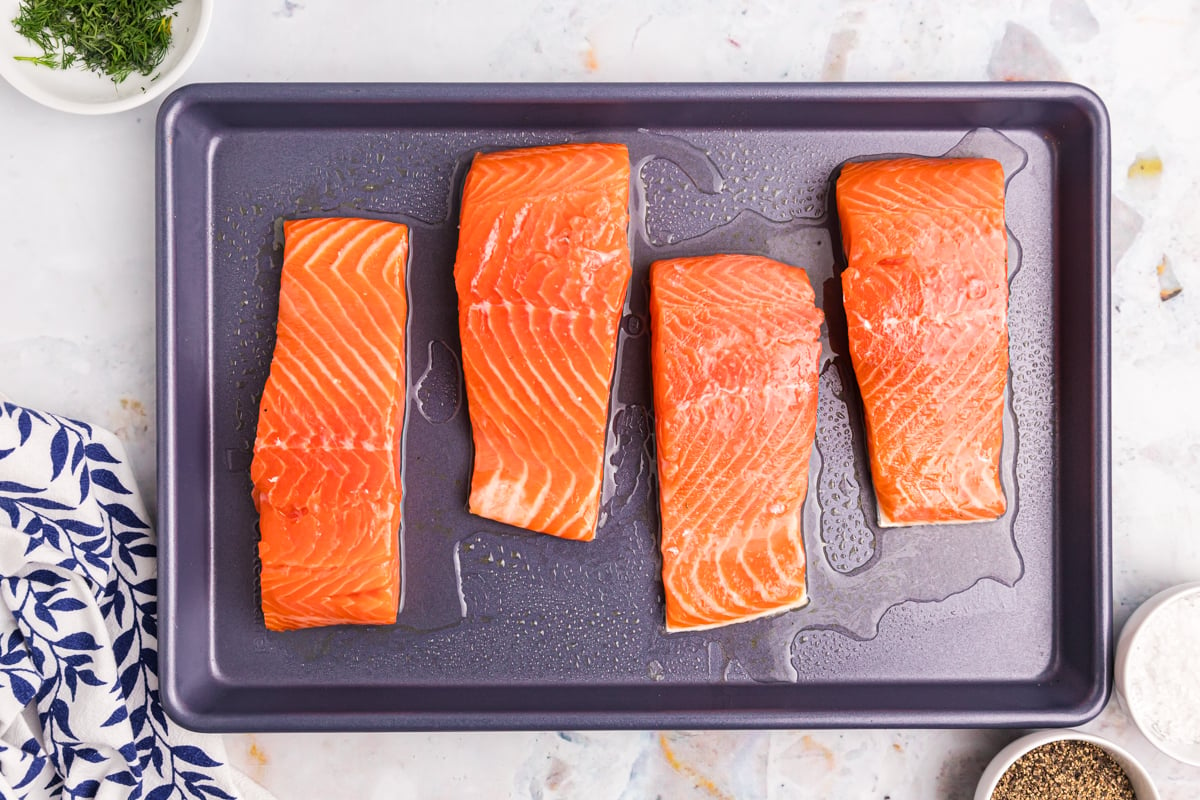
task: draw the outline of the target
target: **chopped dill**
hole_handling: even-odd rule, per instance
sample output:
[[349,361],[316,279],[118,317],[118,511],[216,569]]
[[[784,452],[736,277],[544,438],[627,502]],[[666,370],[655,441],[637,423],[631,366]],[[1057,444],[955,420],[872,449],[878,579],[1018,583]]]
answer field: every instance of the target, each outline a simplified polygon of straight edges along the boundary
[[112,77],[113,83],[121,83],[132,74],[150,75],[162,62],[171,43],[173,10],[180,0],[21,0],[18,16],[11,21],[18,33],[42,49],[41,55],[14,56],[18,60],[58,69],[67,69],[80,62],[86,69]]

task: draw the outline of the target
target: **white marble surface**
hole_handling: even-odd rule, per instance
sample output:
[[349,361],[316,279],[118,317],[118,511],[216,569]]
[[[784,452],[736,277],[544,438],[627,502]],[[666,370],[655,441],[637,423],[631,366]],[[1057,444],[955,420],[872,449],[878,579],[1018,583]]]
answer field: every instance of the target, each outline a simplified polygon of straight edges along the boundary
[[[1151,3],[1066,0],[1046,2],[819,2],[618,0],[611,3],[537,2],[431,2],[254,0],[219,4],[206,47],[185,80],[457,80],[903,80],[1065,78],[1091,85],[1106,101],[1112,117],[1114,214],[1113,417],[1115,596],[1118,626],[1137,603],[1159,589],[1200,575],[1200,292],[1200,9],[1190,0]],[[127,442],[147,498],[154,494],[153,106],[106,118],[73,117],[41,108],[0,82],[0,391],[21,402],[96,421],[116,430]],[[984,764],[1016,731],[787,732],[718,734],[654,733],[413,735],[261,735],[227,737],[232,759],[283,798],[568,798],[968,798]],[[1101,732],[1145,756],[1167,800],[1200,797],[1200,771],[1155,754],[1114,703],[1086,729]],[[1169,302],[1161,302],[1155,267],[1165,255],[1185,290]],[[1140,154],[1157,154],[1164,166],[1158,177],[1129,177],[1126,170]]]

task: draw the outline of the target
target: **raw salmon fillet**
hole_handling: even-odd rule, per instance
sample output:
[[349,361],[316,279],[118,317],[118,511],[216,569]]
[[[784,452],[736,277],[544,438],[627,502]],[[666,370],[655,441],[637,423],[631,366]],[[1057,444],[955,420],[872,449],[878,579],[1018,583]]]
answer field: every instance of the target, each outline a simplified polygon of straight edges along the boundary
[[1007,307],[1007,245],[1004,216],[1004,177],[1001,165],[992,159],[903,159],[846,164],[837,182],[837,203],[848,266],[842,276],[851,358],[865,407],[867,440],[881,526],[966,522],[993,519],[1004,513],[1006,504],[1000,478],[1003,410],[1008,366]]
[[476,155],[467,176],[463,196],[455,274],[467,396],[475,453],[469,501],[470,513],[574,541],[594,539],[599,509],[611,380],[619,325],[631,270],[627,243],[629,164],[626,147],[615,144],[569,144]]
[[404,421],[407,227],[390,222],[340,218],[285,221],[285,246],[275,350],[261,403],[251,475],[259,510],[262,605],[267,628],[281,630],[347,623],[375,624],[396,622],[400,585],[399,532],[401,513],[400,441]]
[[717,255],[655,262],[651,268],[652,371],[662,528],[661,545],[668,631],[701,630],[773,614],[806,605],[806,563],[801,523],[816,423],[822,312],[815,307],[813,290],[804,271],[760,256]]

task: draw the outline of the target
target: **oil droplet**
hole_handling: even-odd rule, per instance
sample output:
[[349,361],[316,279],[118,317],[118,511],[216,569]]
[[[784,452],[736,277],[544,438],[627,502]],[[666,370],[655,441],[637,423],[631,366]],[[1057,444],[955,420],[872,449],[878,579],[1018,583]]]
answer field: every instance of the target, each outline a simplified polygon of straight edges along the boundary
[[967,297],[971,299],[981,299],[987,292],[986,284],[981,280],[977,279],[973,279],[969,281],[967,292]]
[[728,663],[723,646],[719,641],[709,641],[706,646],[708,670],[709,677],[720,679],[724,679],[724,673]]
[[419,413],[428,421],[434,424],[444,424],[454,418],[460,410],[462,402],[462,374],[458,356],[450,347],[440,340],[431,340],[428,346],[428,360],[426,368],[416,383],[414,392]]
[[943,157],[976,157],[989,158],[999,162],[1003,169],[1006,183],[1028,163],[1028,153],[1005,135],[992,128],[977,128],[967,133],[959,143],[945,153]]

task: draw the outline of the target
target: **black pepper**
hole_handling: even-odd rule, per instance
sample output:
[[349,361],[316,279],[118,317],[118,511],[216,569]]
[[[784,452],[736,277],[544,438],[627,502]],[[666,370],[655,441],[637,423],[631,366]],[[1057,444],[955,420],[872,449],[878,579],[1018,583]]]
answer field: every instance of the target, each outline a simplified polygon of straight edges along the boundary
[[1050,742],[1031,751],[1020,758],[1004,773],[993,792],[990,800],[1137,800],[1129,778],[1119,764],[1102,748],[1089,742],[1068,739]]

